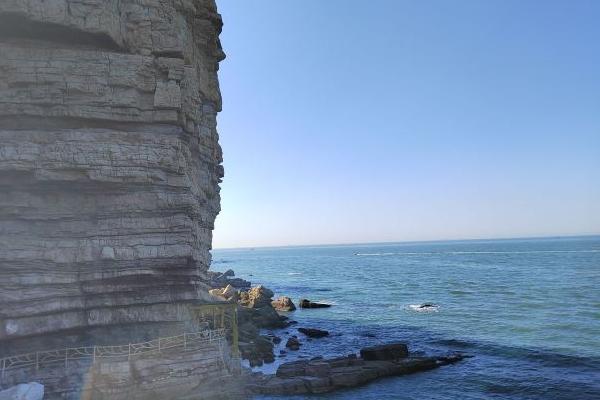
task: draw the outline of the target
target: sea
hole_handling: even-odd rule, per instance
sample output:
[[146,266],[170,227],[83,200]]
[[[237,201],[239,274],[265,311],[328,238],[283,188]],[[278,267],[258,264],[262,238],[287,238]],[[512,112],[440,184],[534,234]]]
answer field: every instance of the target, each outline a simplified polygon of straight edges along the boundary
[[[382,379],[359,388],[322,395],[286,397],[292,399],[532,399],[600,399],[600,236],[579,237],[368,244],[213,250],[213,269],[221,271],[232,268],[237,276],[271,288],[277,296],[290,296],[296,303],[301,298],[333,304],[331,308],[298,310],[286,314],[299,324],[272,332],[284,339],[275,352],[282,351],[287,337],[297,334],[304,343],[298,352],[289,351],[274,362],[255,369],[268,373],[274,372],[280,363],[304,358],[338,356],[357,352],[361,347],[396,341],[406,342],[414,354],[439,355],[460,352],[474,356],[460,363],[412,375]],[[319,328],[331,331],[327,338],[308,340],[296,331],[297,327]],[[425,302],[433,306],[420,308]]]

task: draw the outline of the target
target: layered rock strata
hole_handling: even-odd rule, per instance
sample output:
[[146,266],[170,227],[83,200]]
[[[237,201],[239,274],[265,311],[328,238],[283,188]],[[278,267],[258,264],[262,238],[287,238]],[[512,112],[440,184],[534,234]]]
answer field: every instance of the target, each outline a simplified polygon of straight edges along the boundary
[[100,344],[139,339],[164,335],[182,329],[193,330],[194,321],[185,304],[203,298],[205,292],[214,220],[220,209],[219,183],[223,175],[221,150],[216,129],[216,113],[222,109],[217,77],[218,62],[224,58],[218,38],[222,23],[213,0],[4,0],[0,2],[0,337],[2,354],[64,346],[65,342]]

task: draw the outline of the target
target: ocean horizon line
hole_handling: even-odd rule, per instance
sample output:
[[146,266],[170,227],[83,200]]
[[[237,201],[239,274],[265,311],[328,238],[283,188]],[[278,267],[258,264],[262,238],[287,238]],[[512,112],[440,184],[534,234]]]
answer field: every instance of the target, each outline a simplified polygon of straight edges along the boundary
[[230,247],[215,247],[211,249],[220,251],[227,250],[243,250],[266,249],[312,248],[339,247],[347,247],[370,246],[379,245],[383,246],[405,244],[423,244],[446,243],[475,242],[510,241],[565,239],[590,238],[600,237],[600,231],[599,233],[581,234],[550,235],[546,236],[532,236],[510,237],[502,237],[450,239],[414,240],[399,241],[365,242],[332,243],[314,244],[267,245],[248,246]]

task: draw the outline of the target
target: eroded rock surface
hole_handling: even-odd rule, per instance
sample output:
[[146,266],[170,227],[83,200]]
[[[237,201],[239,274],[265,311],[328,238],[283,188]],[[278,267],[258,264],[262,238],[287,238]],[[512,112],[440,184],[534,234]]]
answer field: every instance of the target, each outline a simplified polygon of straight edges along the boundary
[[5,0],[0,2],[0,336],[2,354],[62,347],[66,342],[99,344],[130,339],[161,336],[195,327],[185,304],[203,298],[205,293],[214,219],[220,209],[219,183],[223,175],[221,150],[216,129],[216,113],[222,109],[217,77],[218,63],[224,57],[218,38],[222,23],[213,0]]
[[311,394],[324,393],[359,386],[383,377],[404,375],[433,369],[463,360],[466,356],[459,354],[441,357],[397,357],[393,346],[388,346],[389,352],[384,355],[387,350],[381,349],[381,359],[373,360],[367,360],[358,357],[354,354],[344,357],[325,359],[318,357],[311,360],[302,360],[281,364],[278,368],[276,374],[267,375],[260,373],[252,374],[247,385],[248,392],[255,394],[286,395]]

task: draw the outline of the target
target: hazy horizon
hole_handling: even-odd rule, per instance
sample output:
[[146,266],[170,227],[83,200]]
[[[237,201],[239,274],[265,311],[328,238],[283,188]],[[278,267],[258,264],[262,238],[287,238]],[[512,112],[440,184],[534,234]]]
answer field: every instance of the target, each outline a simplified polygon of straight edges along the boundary
[[219,73],[224,102],[218,128],[224,153],[225,176],[222,186],[222,211],[216,221],[213,247],[225,248],[500,238],[596,235],[600,230],[600,137],[600,28],[594,16],[600,14],[600,3],[585,0],[577,3],[520,1],[460,2],[377,1],[370,7],[353,7],[340,0],[291,2],[219,0],[218,4],[225,23],[221,40],[228,58],[223,61]]
[[446,239],[418,240],[371,242],[365,242],[327,243],[316,243],[272,245],[258,246],[224,247],[213,247],[213,250],[233,250],[256,249],[282,248],[301,247],[317,247],[356,246],[358,247],[363,246],[367,247],[376,245],[380,246],[404,244],[416,244],[462,242],[484,242],[507,241],[549,240],[554,239],[570,239],[593,238],[600,237],[600,233],[589,233],[591,234],[571,235],[528,236],[526,237],[492,237],[470,238]]

